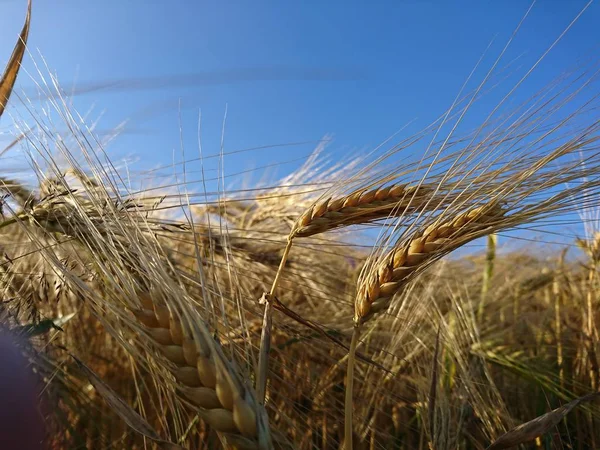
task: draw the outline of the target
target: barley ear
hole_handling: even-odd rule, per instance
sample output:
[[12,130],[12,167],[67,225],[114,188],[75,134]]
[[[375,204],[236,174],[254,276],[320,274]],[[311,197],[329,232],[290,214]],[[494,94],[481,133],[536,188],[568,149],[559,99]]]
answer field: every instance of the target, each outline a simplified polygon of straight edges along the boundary
[[355,323],[363,323],[376,313],[387,309],[392,297],[402,289],[413,275],[421,268],[472,240],[485,235],[493,231],[492,227],[498,224],[498,220],[502,218],[504,210],[496,201],[488,204],[470,209],[449,219],[444,219],[444,212],[435,222],[400,242],[375,262],[359,286],[355,304],[355,312],[354,319]]
[[359,189],[347,195],[336,198],[329,197],[314,204],[297,220],[290,234],[290,238],[311,236],[335,229],[351,225],[366,223],[392,216],[400,216],[411,210],[415,209],[426,202],[427,196],[432,190],[428,187],[422,185],[416,186],[410,186],[402,184],[396,184],[370,189]]
[[240,449],[257,449],[264,450],[272,448],[266,412],[255,396],[248,384],[243,381],[225,356],[220,346],[213,338],[204,323],[186,314],[181,314],[173,308],[160,303],[151,294],[138,292],[141,308],[133,313],[139,322],[143,325],[155,346],[172,365],[172,372],[177,382],[178,390],[185,399],[196,407],[199,415],[207,424],[217,431],[224,441]]

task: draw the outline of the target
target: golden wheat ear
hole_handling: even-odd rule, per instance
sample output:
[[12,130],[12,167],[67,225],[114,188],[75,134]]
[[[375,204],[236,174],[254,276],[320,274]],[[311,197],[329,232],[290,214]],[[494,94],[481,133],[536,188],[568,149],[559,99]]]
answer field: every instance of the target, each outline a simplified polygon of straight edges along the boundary
[[31,9],[31,0],[29,0],[26,19],[18,40],[0,81],[0,116],[2,115],[13,89],[21,64],[25,51],[30,27]]
[[146,327],[147,332],[166,358],[173,363],[173,374],[177,382],[179,391],[189,402],[197,407],[200,417],[222,436],[223,440],[238,449],[268,450],[273,447],[266,412],[258,403],[252,390],[242,380],[222,352],[217,342],[210,338],[210,333],[206,330],[202,331],[203,323],[186,323],[186,319],[165,305],[160,303],[148,292],[138,292],[139,298],[142,308],[134,312],[135,317]]
[[291,233],[289,238],[311,236],[341,227],[383,219],[392,215],[401,216],[413,209],[413,210],[424,204],[433,189],[427,186],[412,186],[400,184],[381,186],[371,189],[361,189],[344,196],[335,198],[331,197],[324,199],[310,207],[297,221]]
[[492,224],[497,224],[504,214],[503,208],[497,203],[492,201],[488,204],[471,209],[449,220],[434,223],[430,225],[423,231],[418,231],[411,237],[402,241],[394,247],[379,261],[373,266],[370,273],[365,274],[363,281],[358,288],[358,292],[355,302],[355,311],[354,320],[357,327],[368,320],[374,313],[386,310],[393,296],[400,291],[419,268],[435,258],[452,251],[474,239],[483,236]]

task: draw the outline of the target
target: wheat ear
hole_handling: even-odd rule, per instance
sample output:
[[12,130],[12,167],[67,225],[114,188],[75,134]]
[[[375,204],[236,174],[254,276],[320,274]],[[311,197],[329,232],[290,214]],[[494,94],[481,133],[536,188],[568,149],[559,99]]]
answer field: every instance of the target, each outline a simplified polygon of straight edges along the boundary
[[345,427],[344,450],[353,450],[353,388],[355,355],[362,324],[374,314],[387,308],[393,296],[400,291],[412,275],[419,269],[472,240],[489,232],[491,225],[498,223],[504,212],[501,206],[495,201],[462,213],[450,220],[443,221],[443,216],[424,230],[416,232],[408,239],[402,241],[381,258],[381,262],[368,266],[370,271],[358,288],[355,303],[354,326],[351,346],[349,351],[346,382],[345,409]]
[[290,238],[299,237],[306,237],[325,232],[337,228],[350,225],[364,223],[394,215],[402,215],[410,208],[416,208],[432,190],[424,186],[408,186],[404,184],[396,184],[390,186],[380,187],[369,190],[361,189],[344,196],[334,199],[330,197],[320,201],[309,208],[297,221],[291,233]]
[[360,285],[355,302],[355,311],[354,320],[356,324],[361,324],[375,313],[384,310],[389,304],[391,299],[405,284],[415,271],[447,253],[454,250],[472,240],[491,232],[490,226],[497,223],[498,219],[503,216],[503,209],[496,201],[492,203],[474,208],[446,221],[439,220],[429,226],[423,231],[416,233],[396,246],[383,257],[380,262],[373,265],[369,274]]
[[133,313],[143,325],[154,342],[166,358],[174,364],[172,372],[177,382],[180,394],[198,408],[199,415],[230,444],[241,450],[252,449],[271,449],[272,445],[268,427],[268,420],[264,408],[259,404],[250,388],[243,383],[237,373],[225,357],[219,346],[203,323],[186,321],[168,307],[159,305],[148,293],[143,293],[138,295],[143,307]]

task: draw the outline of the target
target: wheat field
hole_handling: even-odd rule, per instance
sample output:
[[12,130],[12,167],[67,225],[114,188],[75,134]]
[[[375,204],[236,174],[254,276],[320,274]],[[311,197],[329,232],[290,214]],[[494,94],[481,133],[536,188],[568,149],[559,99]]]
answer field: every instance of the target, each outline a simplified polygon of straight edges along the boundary
[[[48,101],[41,113],[13,90],[26,49],[32,4],[25,25],[0,82],[0,117],[14,129],[14,142],[0,152],[0,354],[8,369],[14,358],[33,381],[35,400],[20,396],[17,401],[35,408],[31,429],[13,440],[0,441],[0,448],[99,449],[448,449],[600,449],[600,353],[598,332],[600,295],[600,121],[595,60],[561,74],[553,84],[521,101],[511,102],[512,84],[503,100],[467,132],[456,127],[488,88],[500,55],[480,84],[460,92],[456,101],[438,120],[409,136],[397,137],[365,156],[332,163],[322,143],[297,171],[275,182],[225,191],[186,180],[186,165],[170,180],[144,175],[145,184],[113,162],[93,130],[70,104],[54,78],[41,67],[45,82],[38,85]],[[31,183],[3,168],[2,160],[17,154],[27,162]],[[0,417],[23,417],[14,404],[7,401]],[[4,110],[13,103],[23,103],[26,113],[9,117]],[[20,385],[3,374],[6,392]]]

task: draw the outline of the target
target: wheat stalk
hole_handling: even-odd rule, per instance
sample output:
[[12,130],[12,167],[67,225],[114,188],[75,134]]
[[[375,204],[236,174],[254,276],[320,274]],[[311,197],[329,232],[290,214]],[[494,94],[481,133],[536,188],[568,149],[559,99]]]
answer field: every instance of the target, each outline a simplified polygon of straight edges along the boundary
[[189,324],[173,310],[156,302],[148,293],[140,293],[139,298],[143,307],[134,312],[135,317],[143,325],[155,344],[166,358],[175,365],[172,372],[178,384],[178,389],[182,396],[199,409],[199,413],[209,426],[221,433],[227,442],[242,450],[249,449],[268,449],[272,447],[265,410],[256,400],[251,390],[244,384],[204,325],[195,321]]

